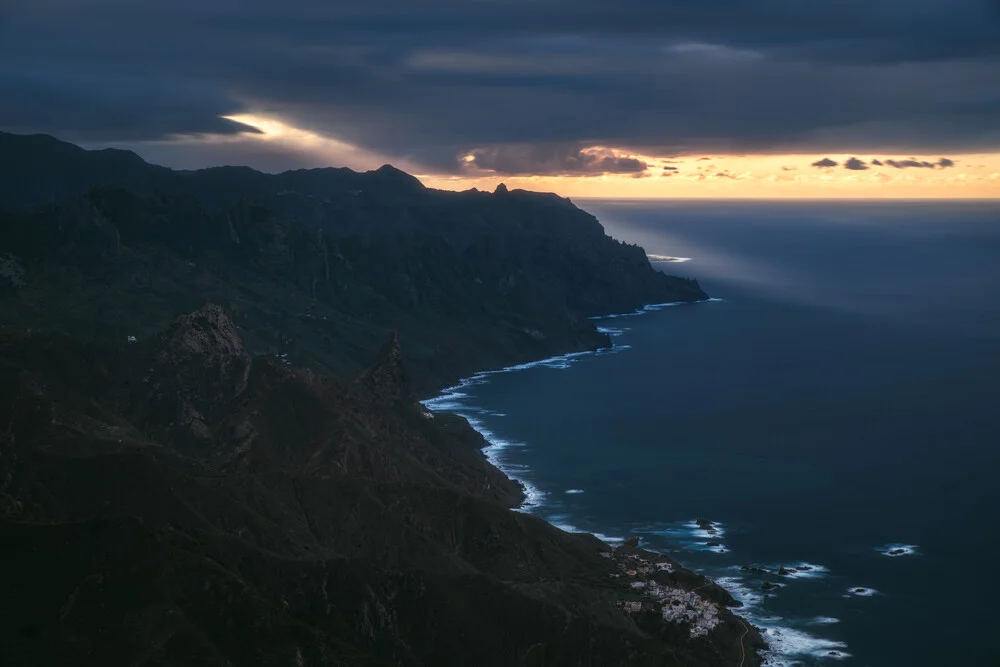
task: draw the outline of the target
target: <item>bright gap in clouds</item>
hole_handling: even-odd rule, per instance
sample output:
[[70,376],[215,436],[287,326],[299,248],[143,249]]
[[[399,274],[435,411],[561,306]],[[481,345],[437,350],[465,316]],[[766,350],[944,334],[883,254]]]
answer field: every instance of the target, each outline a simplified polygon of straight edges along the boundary
[[569,197],[641,198],[1000,198],[1000,154],[901,156],[864,154],[792,155],[649,155],[603,145],[581,149],[581,154],[609,155],[638,160],[649,165],[643,172],[631,173],[533,175],[529,173],[507,174],[479,168],[470,152],[458,155],[459,174],[438,173],[409,160],[390,157],[259,112],[223,116],[228,120],[251,127],[258,131],[226,135],[188,135],[130,146],[152,162],[181,169],[233,164],[274,172],[288,169],[344,166],[364,172],[389,163],[420,178],[428,187],[452,190],[479,189],[492,190],[502,181],[510,188],[550,191]]

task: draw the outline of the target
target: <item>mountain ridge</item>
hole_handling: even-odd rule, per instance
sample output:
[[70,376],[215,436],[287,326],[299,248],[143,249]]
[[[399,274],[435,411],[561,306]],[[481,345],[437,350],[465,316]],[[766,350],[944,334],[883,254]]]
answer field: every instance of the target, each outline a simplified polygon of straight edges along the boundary
[[[231,180],[231,168],[203,170],[194,188],[187,177],[157,166],[146,174],[130,171],[103,184],[100,165],[65,170],[58,156],[71,145],[57,144],[59,154],[32,153],[35,161],[51,160],[43,169],[19,164],[16,152],[0,150],[0,211],[0,248],[0,303],[10,323],[63,330],[77,336],[150,336],[179,315],[214,299],[230,312],[254,351],[290,355],[294,362],[343,376],[356,374],[394,327],[407,345],[418,393],[426,394],[483,368],[496,368],[571,351],[591,349],[611,344],[586,317],[635,309],[650,302],[695,301],[708,298],[695,281],[667,276],[652,268],[642,249],[610,239],[596,219],[558,196],[512,191],[502,194],[445,192],[373,181],[371,193],[352,194],[352,182],[331,193],[324,171],[317,183],[300,185],[330,195],[317,204],[308,194],[287,195],[283,177],[314,179],[316,171],[269,175],[248,171]],[[70,173],[56,191],[84,190],[50,203],[42,183],[59,182],[62,173]],[[351,349],[339,352],[330,347],[333,340],[346,342]],[[148,193],[156,179],[174,184]]]

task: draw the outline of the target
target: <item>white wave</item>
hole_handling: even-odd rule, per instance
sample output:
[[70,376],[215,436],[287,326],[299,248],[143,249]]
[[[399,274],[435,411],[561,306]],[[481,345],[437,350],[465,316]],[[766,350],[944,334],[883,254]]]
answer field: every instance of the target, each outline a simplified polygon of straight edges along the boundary
[[591,320],[603,320],[637,316],[645,313],[658,311],[668,307],[714,302],[720,302],[724,299],[710,297],[702,300],[689,302],[669,302],[657,304],[649,304],[633,311],[629,312],[588,317]]
[[[737,610],[742,615],[746,615],[746,612],[756,607],[763,601],[764,597],[758,589],[751,588],[742,578],[733,576],[714,577],[714,581],[728,591],[737,601],[741,602],[743,606]],[[758,618],[758,621],[763,620]]]
[[[713,579],[744,606],[732,610],[746,619],[761,630],[761,634],[770,648],[762,653],[768,667],[790,667],[801,664],[801,658],[817,658],[840,659],[850,657],[845,643],[812,635],[802,630],[790,627],[782,617],[762,614],[760,608],[766,596],[740,576],[720,576]],[[808,623],[818,625],[824,625],[840,622],[833,617],[816,617]]]
[[875,549],[883,555],[890,557],[897,557],[911,555],[917,555],[918,546],[916,545],[891,543]]
[[850,595],[862,597],[871,597],[879,593],[875,589],[863,587],[850,587],[848,590],[848,594]]
[[527,470],[527,466],[518,464],[507,463],[503,455],[504,450],[514,447],[524,447],[525,443],[501,439],[484,426],[479,420],[464,414],[472,427],[481,434],[488,443],[482,450],[488,461],[503,472],[508,477],[521,485],[525,495],[525,500],[515,510],[523,512],[528,512],[541,506],[544,502],[546,494],[525,477],[523,472]]
[[558,516],[544,517],[546,521],[555,527],[569,533],[590,533],[603,542],[610,544],[619,544],[623,542],[625,538],[616,536],[609,536],[602,533],[583,530],[573,525],[566,522],[567,516],[563,515],[556,515]]
[[766,664],[776,666],[788,666],[800,664],[797,659],[803,657],[818,658],[843,659],[851,656],[844,650],[848,647],[844,642],[817,637],[806,632],[785,626],[771,625],[761,625],[761,634],[768,646]]
[[646,533],[670,538],[671,542],[690,550],[705,551],[721,554],[729,553],[729,549],[722,542],[726,532],[724,525],[718,522],[713,522],[710,530],[701,527],[694,521],[686,521],[667,524],[649,524],[642,526],[637,526],[632,529],[633,533],[638,534]]
[[810,620],[808,624],[815,625],[824,625],[835,624],[840,622],[840,620],[834,617],[818,616]]
[[721,523],[713,522],[710,528],[703,528],[695,521],[690,521],[683,524],[690,530],[692,535],[712,541],[717,541],[725,536],[725,529]]
[[[801,562],[793,565],[784,565],[787,573],[784,577],[795,579],[816,579],[826,577],[830,573],[829,569],[824,566],[810,563]],[[773,566],[767,569],[771,570],[776,574],[781,566]]]
[[564,492],[567,494],[580,494],[584,493],[584,489],[568,489]]
[[669,256],[665,255],[655,254],[651,254],[647,253],[647,257],[650,262],[675,262],[677,263],[690,261],[690,258]]

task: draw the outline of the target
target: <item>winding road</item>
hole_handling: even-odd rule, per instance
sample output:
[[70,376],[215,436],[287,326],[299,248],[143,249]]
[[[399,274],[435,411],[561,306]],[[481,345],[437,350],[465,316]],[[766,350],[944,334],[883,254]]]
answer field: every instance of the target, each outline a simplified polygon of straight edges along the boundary
[[738,619],[740,623],[744,627],[744,631],[741,635],[739,639],[740,640],[741,658],[738,667],[743,667],[745,660],[746,655],[745,651],[744,642],[744,638],[749,631],[749,629],[746,624],[742,619]]

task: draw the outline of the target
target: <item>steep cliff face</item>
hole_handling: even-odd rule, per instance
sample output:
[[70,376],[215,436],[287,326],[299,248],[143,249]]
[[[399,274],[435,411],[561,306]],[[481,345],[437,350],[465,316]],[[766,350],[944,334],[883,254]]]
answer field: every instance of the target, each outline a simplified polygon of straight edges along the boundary
[[[178,319],[148,344],[96,346],[37,332],[0,329],[0,462],[0,541],[6,561],[0,572],[0,639],[6,659],[22,665],[215,665],[244,664],[401,665],[728,665],[739,659],[741,624],[731,615],[709,638],[693,641],[643,620],[642,629],[613,607],[623,588],[593,537],[563,533],[542,521],[505,509],[520,499],[516,487],[488,464],[458,419],[441,414],[430,421],[409,401],[399,342],[391,338],[382,357],[354,382],[342,382],[270,359],[248,360],[232,323],[219,307],[208,306]],[[149,383],[175,389],[196,407],[209,434],[191,448],[162,427],[161,413],[128,402],[134,368],[152,362]],[[705,582],[691,572],[692,586]]]
[[669,277],[651,268],[642,250],[609,239],[597,221],[565,200],[516,191],[505,194],[415,192],[415,204],[332,207],[314,227],[300,222],[291,209],[284,215],[255,204],[241,203],[213,211],[188,196],[141,197],[128,191],[98,189],[79,199],[26,213],[0,215],[0,240],[7,264],[17,267],[18,284],[0,282],[0,303],[10,322],[92,337],[149,337],[181,313],[201,306],[207,298],[227,305],[255,353],[288,354],[291,361],[345,377],[360,372],[393,328],[406,343],[416,391],[422,394],[477,370],[608,345],[609,339],[595,330],[587,316],[630,310],[651,302],[700,300],[706,297],[694,281]]

